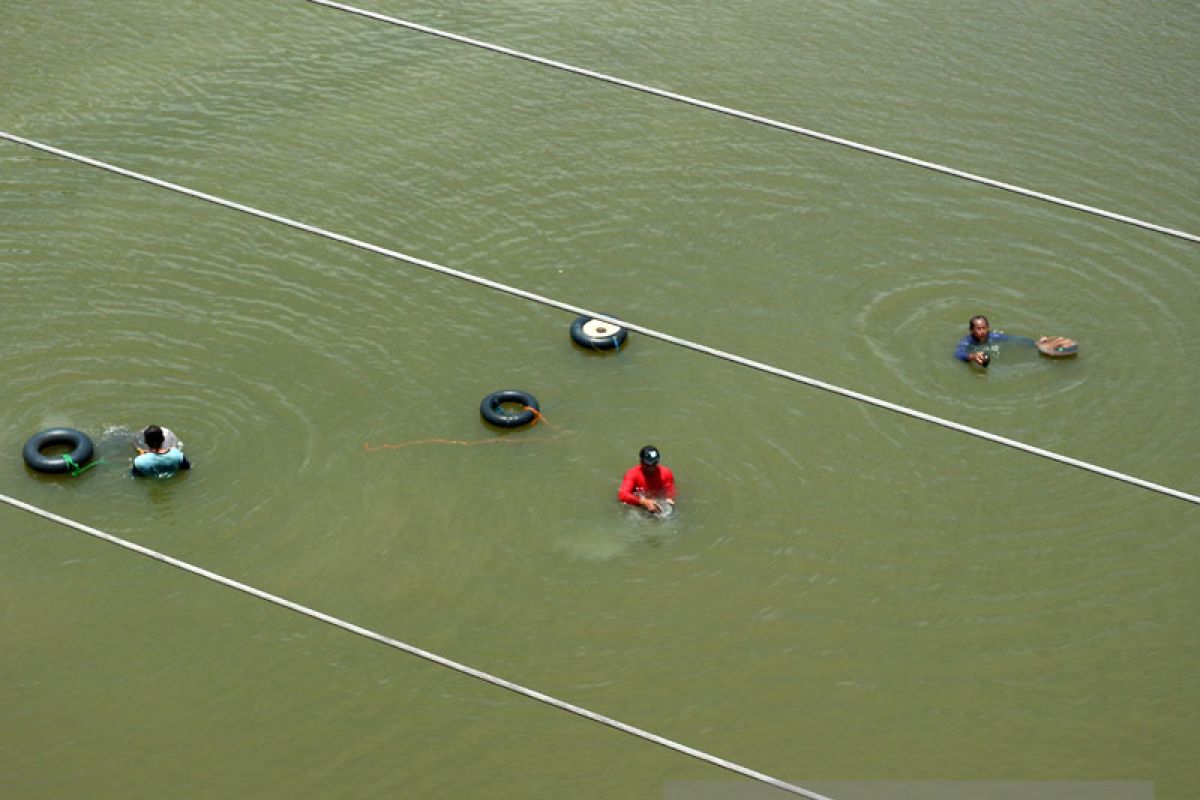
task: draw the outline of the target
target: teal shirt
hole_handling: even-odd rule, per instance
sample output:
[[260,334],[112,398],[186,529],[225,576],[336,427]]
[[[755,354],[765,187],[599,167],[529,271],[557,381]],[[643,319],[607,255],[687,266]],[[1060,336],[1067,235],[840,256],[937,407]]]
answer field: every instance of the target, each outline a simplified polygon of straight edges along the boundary
[[163,453],[146,452],[139,455],[133,461],[134,472],[144,477],[167,478],[171,477],[187,463],[183,452],[176,446]]

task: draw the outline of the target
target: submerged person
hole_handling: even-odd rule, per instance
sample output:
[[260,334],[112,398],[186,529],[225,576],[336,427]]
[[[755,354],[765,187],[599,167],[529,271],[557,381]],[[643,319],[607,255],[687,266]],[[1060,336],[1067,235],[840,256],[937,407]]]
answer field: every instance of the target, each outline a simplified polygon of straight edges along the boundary
[[660,464],[660,454],[657,448],[652,445],[647,445],[639,452],[639,464],[629,469],[625,474],[618,495],[620,501],[627,504],[641,507],[652,514],[661,514],[670,510],[674,506],[676,493],[673,474],[669,468]]
[[968,334],[959,341],[954,354],[957,359],[986,368],[989,364],[994,353],[999,352],[998,343],[1009,341],[1034,346],[1042,353],[1049,356],[1060,356],[1073,355],[1077,350],[1077,345],[1073,340],[1062,337],[1041,336],[1037,339],[1021,336],[1014,336],[998,331],[992,331],[987,316],[977,314],[968,321]]
[[136,477],[170,478],[178,471],[190,469],[191,465],[179,445],[178,437],[171,430],[155,425],[150,425],[141,432],[138,448],[139,455],[133,459],[132,474]]

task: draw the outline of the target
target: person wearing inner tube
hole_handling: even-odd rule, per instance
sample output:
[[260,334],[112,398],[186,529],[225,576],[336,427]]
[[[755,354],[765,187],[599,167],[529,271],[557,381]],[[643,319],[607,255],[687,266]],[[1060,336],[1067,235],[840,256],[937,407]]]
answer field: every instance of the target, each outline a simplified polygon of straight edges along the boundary
[[999,343],[1009,341],[1036,346],[1042,352],[1048,355],[1066,354],[1069,348],[1074,353],[1075,341],[1061,337],[1042,336],[1035,340],[1029,337],[1011,335],[997,331],[992,331],[987,316],[977,315],[970,319],[968,325],[968,333],[959,341],[954,354],[957,359],[986,368],[989,364],[994,354],[999,351]]
[[669,468],[660,464],[660,454],[657,448],[652,445],[646,445],[639,453],[639,464],[629,469],[625,474],[618,495],[620,501],[627,504],[641,507],[652,514],[659,514],[669,510],[668,506],[674,506],[676,493],[673,474]]
[[132,474],[137,477],[171,478],[177,471],[190,469],[191,465],[179,445],[178,437],[171,430],[155,425],[150,425],[141,432],[137,456],[133,459]]

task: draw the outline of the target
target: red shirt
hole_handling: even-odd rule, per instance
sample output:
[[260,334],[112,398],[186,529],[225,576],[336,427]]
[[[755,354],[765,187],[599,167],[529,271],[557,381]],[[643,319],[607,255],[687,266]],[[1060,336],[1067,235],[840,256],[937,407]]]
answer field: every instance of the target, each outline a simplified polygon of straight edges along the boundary
[[673,474],[669,468],[661,465],[647,468],[639,464],[626,472],[618,494],[619,499],[623,502],[632,505],[639,505],[639,497],[659,498],[663,497],[674,500],[675,490]]

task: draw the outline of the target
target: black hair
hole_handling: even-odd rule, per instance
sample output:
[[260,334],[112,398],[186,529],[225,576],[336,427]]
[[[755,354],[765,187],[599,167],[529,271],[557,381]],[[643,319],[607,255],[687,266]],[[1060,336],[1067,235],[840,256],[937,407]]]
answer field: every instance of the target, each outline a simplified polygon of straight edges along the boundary
[[144,441],[148,448],[156,450],[161,448],[164,442],[164,435],[160,426],[154,425],[150,425],[144,429],[143,434]]

